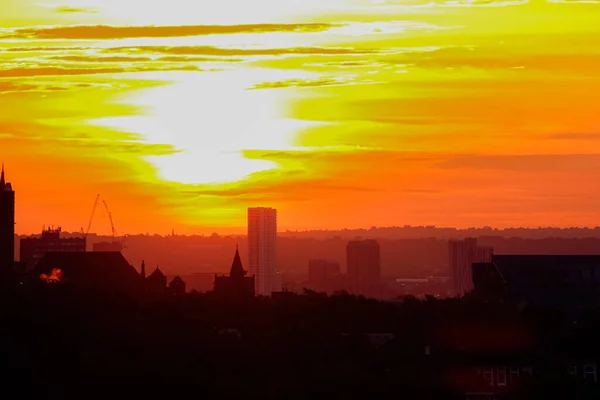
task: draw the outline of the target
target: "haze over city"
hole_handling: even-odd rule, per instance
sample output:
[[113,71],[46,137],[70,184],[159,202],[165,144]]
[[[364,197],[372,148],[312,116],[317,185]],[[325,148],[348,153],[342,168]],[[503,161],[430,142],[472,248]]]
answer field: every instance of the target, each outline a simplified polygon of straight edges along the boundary
[[[433,225],[449,227],[596,226],[600,212],[600,161],[598,139],[598,5],[590,1],[459,1],[276,0],[200,2],[184,1],[3,0],[0,5],[0,128],[1,154],[12,180],[18,183],[17,233],[39,233],[42,224],[62,225],[65,230],[78,231],[87,223],[95,194],[100,193],[108,200],[120,233],[243,233],[246,207],[271,205],[281,211],[280,230],[362,228],[373,226]],[[96,231],[110,233],[109,224],[99,221]]]

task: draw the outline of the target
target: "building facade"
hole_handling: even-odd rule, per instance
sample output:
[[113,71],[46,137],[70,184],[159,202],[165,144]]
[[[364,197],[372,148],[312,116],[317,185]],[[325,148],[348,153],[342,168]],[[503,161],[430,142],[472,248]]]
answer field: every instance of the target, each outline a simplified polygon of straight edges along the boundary
[[248,208],[248,236],[249,264],[250,274],[255,276],[255,291],[257,295],[267,296],[271,296],[272,293],[281,291],[281,284],[277,274],[276,258],[277,254],[277,210],[272,208]]
[[379,293],[381,281],[380,247],[378,242],[374,240],[358,240],[356,241],[350,241],[347,245],[347,264],[348,288],[351,293],[371,297],[376,297]]
[[329,260],[309,260],[309,288],[318,292],[331,293],[342,288],[340,286],[341,281],[340,266],[338,262]]
[[560,310],[564,313],[576,315],[585,310],[600,307],[600,255],[495,255],[488,263],[474,263],[473,268],[473,278],[476,296],[485,299],[493,298],[498,299],[505,298],[523,307],[529,305],[535,307],[547,308]]
[[121,253],[113,252],[102,252],[65,251],[61,252],[47,252],[37,264],[29,273],[30,278],[36,281],[44,280],[48,282],[67,284],[92,291],[117,292],[132,296],[140,296],[142,287],[142,283],[136,270],[124,257]]
[[0,269],[12,268],[14,263],[15,231],[15,194],[11,184],[6,182],[5,177],[4,167],[3,165],[0,177]]
[[472,238],[468,238],[462,241],[456,240],[449,241],[449,265],[452,277],[453,293],[454,297],[461,297],[472,291],[474,287],[473,283],[472,266],[473,263],[480,263],[491,262],[494,250],[490,247],[482,247],[478,246],[477,239]]
[[55,229],[48,229],[43,231],[40,237],[32,237],[21,239],[20,244],[20,261],[24,264],[26,269],[30,269],[35,268],[38,263],[46,253],[55,252],[86,252],[86,238],[61,238],[61,227]]
[[[165,295],[167,292],[167,278],[157,265],[155,270],[145,279],[145,292],[147,296],[152,297],[159,297]],[[145,273],[145,265],[144,267],[144,275]]]

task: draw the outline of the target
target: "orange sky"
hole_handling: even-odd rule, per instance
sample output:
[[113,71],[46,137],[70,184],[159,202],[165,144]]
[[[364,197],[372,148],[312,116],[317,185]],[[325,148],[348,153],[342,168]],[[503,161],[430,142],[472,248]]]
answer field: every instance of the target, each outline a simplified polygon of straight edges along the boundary
[[[273,206],[280,210],[280,230],[401,225],[476,226],[596,226],[600,219],[600,23],[600,1],[424,0],[222,0],[218,2],[117,0],[1,0],[0,5],[0,155],[17,192],[17,232],[34,233],[44,225],[62,225],[67,231],[86,227],[96,193],[109,203],[119,233],[200,233],[244,231],[246,207]],[[110,226],[107,217],[99,212],[92,230],[107,234]]]

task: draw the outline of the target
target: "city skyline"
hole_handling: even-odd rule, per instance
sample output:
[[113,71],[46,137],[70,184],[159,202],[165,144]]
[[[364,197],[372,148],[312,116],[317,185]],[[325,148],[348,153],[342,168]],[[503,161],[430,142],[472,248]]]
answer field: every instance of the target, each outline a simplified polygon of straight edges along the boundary
[[111,2],[91,0],[4,0],[0,6],[0,132],[1,156],[18,191],[17,233],[38,233],[42,224],[60,225],[74,233],[87,223],[92,202],[98,192],[108,200],[120,233],[175,231],[182,234],[244,231],[245,209],[268,204],[281,211],[280,225],[284,230],[331,229],[397,225],[478,226],[596,226],[600,208],[600,154],[598,150],[597,75],[598,3],[582,1],[493,1],[489,2],[332,0],[292,2],[227,0],[217,5],[180,0],[152,5],[138,0]]

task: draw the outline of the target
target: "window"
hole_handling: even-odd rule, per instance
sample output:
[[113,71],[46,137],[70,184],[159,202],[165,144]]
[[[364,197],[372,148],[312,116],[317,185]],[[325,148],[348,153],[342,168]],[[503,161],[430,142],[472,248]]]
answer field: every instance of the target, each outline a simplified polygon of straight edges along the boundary
[[484,378],[488,381],[491,386],[495,385],[494,384],[494,372],[492,367],[485,367],[483,373]]
[[567,369],[567,374],[571,376],[577,376],[577,366],[568,366]]
[[519,379],[520,373],[520,369],[517,367],[512,366],[511,368],[510,366],[510,379],[512,383],[512,381],[516,381]]
[[586,380],[590,380],[594,382],[598,381],[597,380],[596,366],[594,365],[588,365],[584,366],[584,377]]
[[506,367],[498,367],[497,370],[497,375],[496,379],[498,387],[499,386],[506,386],[507,382],[507,372]]

